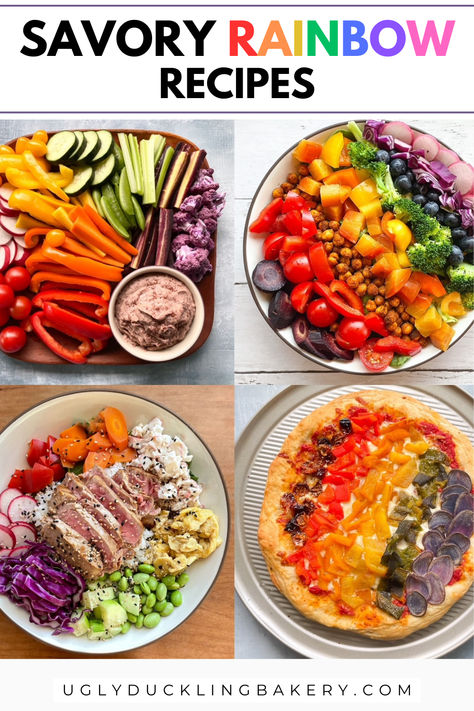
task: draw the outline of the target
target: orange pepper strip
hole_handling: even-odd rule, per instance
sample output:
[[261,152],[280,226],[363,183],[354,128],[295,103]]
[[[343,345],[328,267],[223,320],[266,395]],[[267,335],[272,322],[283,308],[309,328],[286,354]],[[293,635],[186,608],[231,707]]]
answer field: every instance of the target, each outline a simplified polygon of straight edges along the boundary
[[114,241],[123,249],[131,255],[134,256],[138,253],[137,249],[115,231],[90,205],[85,205],[84,208],[85,212],[92,221],[99,229],[102,233]]
[[45,242],[42,247],[42,251],[47,260],[53,261],[69,268],[74,272],[88,276],[108,281],[117,282],[121,280],[122,276],[122,271],[118,268],[103,264],[98,261],[84,257],[76,256],[50,246]]
[[82,241],[83,238],[122,263],[127,265],[131,260],[131,256],[110,239],[102,234],[93,222],[89,218],[84,208],[75,207],[71,215],[73,222],[71,230],[74,236]]
[[25,234],[25,244],[27,248],[34,248],[38,245],[40,236],[43,236],[53,228],[49,226],[43,227],[35,227],[27,230]]
[[123,265],[119,262],[105,256],[97,260],[97,256],[96,252],[86,247],[80,242],[76,240],[68,233],[61,230],[50,230],[46,236],[46,242],[48,246],[57,247],[62,246],[66,251],[71,252],[76,255],[93,259],[102,263],[122,269]]
[[38,293],[40,289],[42,282],[47,281],[64,284],[70,284],[82,290],[93,289],[100,291],[102,296],[106,301],[110,300],[111,289],[110,284],[106,281],[76,274],[60,274],[48,269],[43,271],[36,272],[32,277],[30,287],[34,293]]
[[111,407],[107,407],[100,413],[104,420],[108,436],[116,448],[123,451],[128,445],[128,431],[125,417],[119,409]]

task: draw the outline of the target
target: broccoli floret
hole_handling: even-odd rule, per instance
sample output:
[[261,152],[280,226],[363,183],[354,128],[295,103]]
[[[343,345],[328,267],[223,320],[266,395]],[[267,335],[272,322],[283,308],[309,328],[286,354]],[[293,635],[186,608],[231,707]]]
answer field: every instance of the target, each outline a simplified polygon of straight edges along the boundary
[[462,303],[465,309],[468,310],[474,310],[474,291],[470,291],[470,292],[463,293],[461,296]]
[[386,163],[377,160],[377,148],[371,143],[363,139],[349,144],[349,151],[352,164],[355,168],[367,170],[376,183],[377,189],[386,208],[391,207],[395,201],[399,199],[400,195],[394,185],[390,171]]
[[457,291],[463,294],[465,293],[474,291],[474,265],[464,262],[456,267],[448,267],[447,272],[450,281],[449,286],[449,291]]
[[[412,231],[416,241],[424,244],[428,241],[436,237],[441,229],[440,223],[434,218],[427,215],[421,207],[408,198],[401,198],[395,202],[393,210],[396,217],[405,222],[409,222]],[[449,231],[450,238],[450,232],[449,228],[442,228]]]
[[450,239],[443,235],[438,238],[429,240],[424,243],[418,242],[408,248],[407,253],[412,267],[418,271],[428,274],[438,274],[443,275],[445,271],[446,262],[452,251],[452,245]]
[[[349,151],[352,165],[356,168],[370,170],[370,166],[374,163],[377,163],[376,157],[377,149],[374,145],[367,141],[363,140],[360,141],[349,143]],[[383,162],[380,164],[386,166]]]

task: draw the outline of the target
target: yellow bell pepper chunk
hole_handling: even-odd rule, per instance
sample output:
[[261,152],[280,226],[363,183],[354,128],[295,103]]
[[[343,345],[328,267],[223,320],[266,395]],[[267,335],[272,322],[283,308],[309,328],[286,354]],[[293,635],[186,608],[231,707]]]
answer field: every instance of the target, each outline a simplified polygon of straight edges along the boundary
[[443,351],[447,350],[455,334],[454,328],[444,321],[438,330],[433,331],[430,335],[430,339],[433,345],[439,349]]
[[396,486],[402,487],[406,487],[410,485],[415,477],[417,473],[417,466],[416,459],[413,458],[408,462],[400,466],[395,474],[392,479],[392,483]]
[[427,337],[442,326],[443,320],[441,316],[434,305],[431,305],[422,316],[418,317],[415,321],[415,328],[420,332],[423,337]]
[[396,464],[403,464],[409,461],[411,458],[409,455],[394,451],[392,451],[389,455],[389,457],[388,457],[390,461]]
[[344,145],[344,137],[342,132],[337,132],[327,139],[323,145],[321,155],[321,159],[333,168],[339,168],[340,158]]
[[401,251],[397,250],[396,253],[400,267],[401,268],[410,268],[411,264],[407,254],[406,251]]
[[361,535],[365,537],[369,537],[369,538],[375,534],[375,525],[372,517],[369,513],[367,520],[363,522],[359,525],[359,530]]
[[364,215],[367,220],[373,218],[382,216],[383,212],[382,205],[380,199],[376,198],[369,202],[361,205],[359,207],[360,212]]
[[318,158],[313,160],[308,167],[310,175],[317,181],[321,181],[332,173],[333,169],[322,159]]
[[393,486],[391,482],[387,481],[384,486],[384,489],[382,493],[381,502],[381,507],[382,505],[387,512],[388,506],[390,502],[393,492]]
[[354,568],[357,568],[359,564],[363,554],[364,550],[358,543],[354,543],[351,548],[347,551],[344,559],[347,564]]
[[427,442],[423,441],[417,441],[415,442],[410,442],[405,445],[405,449],[410,452],[418,454],[424,454],[428,450],[430,446]]
[[385,249],[383,245],[368,234],[364,233],[357,242],[355,246],[356,250],[364,257],[375,257],[385,251]]
[[18,228],[26,231],[30,229],[39,227],[41,228],[46,226],[45,223],[30,217],[30,215],[21,212],[17,219],[16,226]]
[[92,209],[96,210],[96,207],[90,192],[86,191],[80,195],[79,198],[82,205],[83,206],[89,205]]
[[374,518],[376,534],[380,541],[385,541],[391,536],[391,532],[390,528],[388,524],[387,515],[386,511],[383,506],[379,505],[375,507]]
[[355,581],[353,575],[348,575],[341,580],[341,599],[348,605],[352,608],[356,608],[363,604],[363,599],[355,594]]
[[29,171],[22,170],[18,168],[11,167],[6,169],[5,173],[8,183],[15,188],[21,188],[33,190],[39,188],[40,186],[39,182],[33,177]]
[[362,182],[351,191],[350,198],[358,208],[369,203],[373,200],[379,197],[375,182],[370,178]]
[[402,221],[398,219],[388,220],[387,228],[390,233],[394,235],[394,240],[397,251],[405,251],[413,240],[413,236],[409,227]]
[[461,296],[460,292],[450,292],[445,295],[442,299],[440,303],[440,308],[443,313],[450,316],[459,317],[465,315],[466,311],[462,303]]
[[15,189],[12,193],[9,199],[9,205],[12,209],[16,209],[27,213],[40,222],[56,227],[62,226],[54,216],[55,207],[49,203],[47,199],[35,191],[23,189]]
[[69,202],[69,197],[55,182],[39,163],[37,159],[30,150],[26,150],[22,155],[25,162],[26,167],[44,188],[51,191],[52,193],[65,202]]
[[387,573],[388,569],[387,567],[379,564],[379,565],[374,564],[367,562],[367,568],[374,573],[380,577],[384,577]]

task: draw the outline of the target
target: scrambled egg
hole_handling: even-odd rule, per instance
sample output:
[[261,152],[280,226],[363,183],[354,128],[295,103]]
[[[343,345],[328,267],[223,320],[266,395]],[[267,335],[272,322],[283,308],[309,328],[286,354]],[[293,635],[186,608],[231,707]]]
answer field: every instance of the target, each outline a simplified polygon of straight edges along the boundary
[[169,519],[169,511],[164,511],[157,517],[154,529],[154,537],[151,544],[153,563],[161,575],[177,575],[198,559],[209,557],[222,542],[219,533],[219,526],[217,518],[212,510],[193,507],[184,509],[174,518]]

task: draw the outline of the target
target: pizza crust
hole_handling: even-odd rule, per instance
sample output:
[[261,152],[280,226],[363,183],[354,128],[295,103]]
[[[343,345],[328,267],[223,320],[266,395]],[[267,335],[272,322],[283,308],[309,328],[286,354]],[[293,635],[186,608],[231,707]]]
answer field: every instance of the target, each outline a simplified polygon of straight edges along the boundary
[[369,407],[389,413],[393,411],[410,418],[422,419],[432,423],[450,434],[454,440],[459,468],[468,471],[474,484],[474,462],[473,449],[468,438],[455,426],[426,405],[407,395],[385,390],[368,390],[342,396],[314,411],[302,420],[286,439],[279,454],[270,466],[260,519],[258,538],[272,581],[280,591],[294,606],[304,616],[326,626],[353,631],[375,639],[394,640],[403,638],[437,621],[467,592],[474,579],[474,539],[465,557],[465,570],[462,580],[445,587],[446,597],[442,605],[429,605],[426,614],[422,617],[406,616],[399,621],[373,605],[364,604],[357,609],[355,616],[341,615],[335,602],[327,596],[313,595],[300,581],[293,565],[283,565],[278,553],[289,554],[295,551],[291,536],[285,533],[282,526],[277,521],[281,513],[280,498],[300,478],[289,460],[299,451],[302,444],[311,440],[311,434],[339,417],[341,412],[352,406],[359,406],[361,398]]

